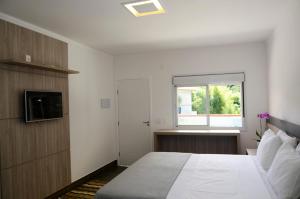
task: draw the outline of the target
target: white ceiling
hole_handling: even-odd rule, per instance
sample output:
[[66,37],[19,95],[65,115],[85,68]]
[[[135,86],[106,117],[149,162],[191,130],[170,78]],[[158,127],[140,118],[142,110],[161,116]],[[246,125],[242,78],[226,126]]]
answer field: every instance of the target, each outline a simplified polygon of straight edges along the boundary
[[100,50],[113,54],[117,54],[150,51],[175,48],[182,48],[207,45],[216,45],[229,43],[244,42],[263,40],[267,38],[276,25],[276,21],[284,14],[284,9],[289,0],[160,0],[166,10],[167,14],[149,16],[136,18],[120,4],[127,0],[0,0],[0,11],[7,14],[62,35]]

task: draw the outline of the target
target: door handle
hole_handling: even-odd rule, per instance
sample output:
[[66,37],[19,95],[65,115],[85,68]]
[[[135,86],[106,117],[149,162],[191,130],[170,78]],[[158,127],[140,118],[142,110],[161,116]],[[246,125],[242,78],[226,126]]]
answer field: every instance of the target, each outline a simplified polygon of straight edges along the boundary
[[150,126],[150,121],[144,121],[143,123],[147,125],[148,126]]

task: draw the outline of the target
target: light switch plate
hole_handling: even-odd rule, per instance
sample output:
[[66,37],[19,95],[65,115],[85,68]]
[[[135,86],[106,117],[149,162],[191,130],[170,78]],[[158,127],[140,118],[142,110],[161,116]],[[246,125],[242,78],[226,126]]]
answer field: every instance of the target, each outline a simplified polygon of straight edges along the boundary
[[101,101],[101,108],[104,109],[109,109],[111,106],[111,100],[108,98],[102,98]]
[[25,55],[25,58],[26,62],[31,62],[31,56],[29,55]]

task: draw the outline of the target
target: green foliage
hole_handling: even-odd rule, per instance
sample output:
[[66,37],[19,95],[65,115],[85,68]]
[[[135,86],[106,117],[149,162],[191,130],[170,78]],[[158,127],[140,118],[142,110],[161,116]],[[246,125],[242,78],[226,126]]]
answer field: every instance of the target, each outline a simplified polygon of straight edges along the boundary
[[213,114],[222,114],[224,112],[225,104],[224,94],[220,91],[219,87],[215,86],[213,86],[210,90],[210,113]]
[[255,140],[258,142],[260,142],[262,137],[262,133],[261,133],[257,130],[256,129],[256,134],[257,138]]
[[[221,85],[210,85],[209,88],[210,102],[209,113],[212,114],[241,114],[240,110],[241,106],[240,101],[242,100],[240,99],[241,93],[240,86],[238,85],[229,85],[225,86]],[[202,89],[192,91],[192,110],[197,112],[197,114],[205,114],[206,112],[206,91],[204,88]]]
[[206,113],[206,93],[205,89],[201,89],[197,91],[192,91],[192,110],[197,112],[197,114],[202,114]]
[[240,86],[234,85],[222,86],[218,86],[214,85],[209,87],[210,91],[210,113],[213,114],[240,114],[240,97],[241,95],[240,90]]

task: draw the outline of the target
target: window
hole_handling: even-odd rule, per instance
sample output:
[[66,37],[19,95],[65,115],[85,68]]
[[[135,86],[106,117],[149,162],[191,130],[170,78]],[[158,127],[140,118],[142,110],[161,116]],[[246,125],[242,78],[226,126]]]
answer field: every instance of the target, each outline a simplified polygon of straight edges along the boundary
[[174,77],[173,82],[175,90],[176,104],[176,126],[197,126],[220,127],[243,127],[243,115],[244,111],[243,106],[243,91],[244,73],[239,73],[237,74],[209,75],[201,76],[194,76]]
[[178,121],[178,125],[207,125],[208,121],[207,120],[207,87],[205,86],[201,86],[199,87],[178,87],[177,90],[177,107]]

